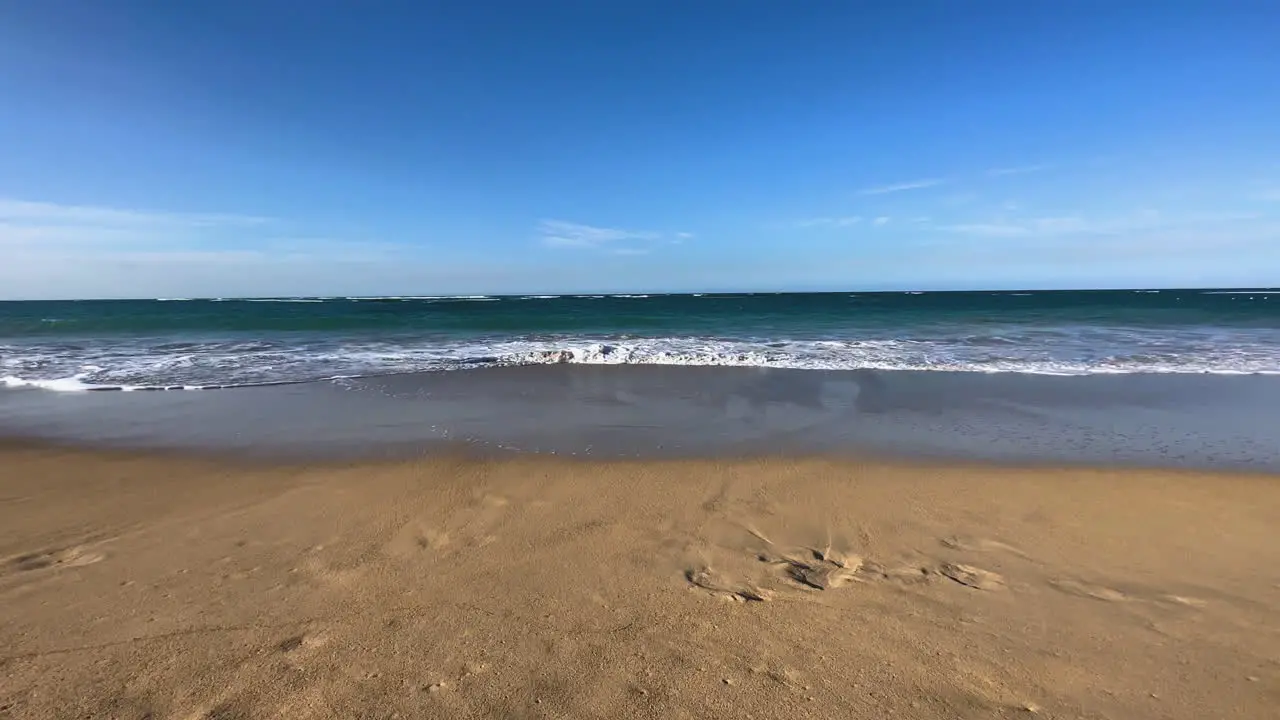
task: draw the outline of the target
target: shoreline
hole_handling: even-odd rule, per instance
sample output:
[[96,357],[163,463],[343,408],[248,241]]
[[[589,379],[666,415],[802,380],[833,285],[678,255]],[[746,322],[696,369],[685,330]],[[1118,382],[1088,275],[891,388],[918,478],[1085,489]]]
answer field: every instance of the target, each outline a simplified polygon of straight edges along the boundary
[[617,468],[771,464],[786,465],[822,464],[835,466],[870,467],[900,472],[1093,473],[1121,475],[1131,474],[1275,480],[1280,486],[1280,470],[1233,467],[1206,467],[1167,465],[1109,464],[1083,461],[1037,460],[995,460],[967,457],[878,454],[863,452],[807,452],[747,451],[709,455],[604,456],[492,450],[459,443],[441,443],[430,448],[382,454],[325,456],[312,454],[255,453],[222,448],[140,447],[104,445],[9,435],[0,437],[0,459],[7,455],[36,454],[106,462],[165,462],[254,471],[324,472],[355,468],[376,469],[400,469],[417,465],[523,466],[562,465],[572,468],[611,467]]
[[869,457],[946,462],[1223,469],[1280,473],[1280,452],[1269,429],[1280,424],[1280,376],[1093,375],[1075,377],[924,372],[782,370],[724,367],[547,365],[413,374],[200,392],[60,393],[26,389],[0,389],[0,435],[101,448],[164,449],[294,460],[416,457],[436,452],[489,455],[533,454],[599,458],[727,458],[756,455]]
[[1223,718],[1266,716],[1280,696],[1280,633],[1272,621],[1280,593],[1273,519],[1280,516],[1280,476],[1218,472],[882,462],[818,457],[610,460],[524,456],[502,459],[444,456],[371,462],[347,460],[285,464],[173,452],[89,451],[2,441],[0,450],[0,647],[0,717],[328,718],[333,717],[687,717],[944,718],[993,716]]

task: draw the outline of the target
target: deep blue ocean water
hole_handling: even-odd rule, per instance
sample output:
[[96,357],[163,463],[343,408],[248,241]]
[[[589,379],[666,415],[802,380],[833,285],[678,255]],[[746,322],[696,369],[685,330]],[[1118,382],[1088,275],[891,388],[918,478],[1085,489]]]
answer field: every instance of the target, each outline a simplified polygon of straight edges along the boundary
[[225,387],[488,366],[560,362],[748,366],[825,369],[932,370],[1053,374],[1146,373],[1280,373],[1280,290],[1197,290],[524,296],[227,299],[0,302],[0,383],[10,387],[36,387],[54,390]]

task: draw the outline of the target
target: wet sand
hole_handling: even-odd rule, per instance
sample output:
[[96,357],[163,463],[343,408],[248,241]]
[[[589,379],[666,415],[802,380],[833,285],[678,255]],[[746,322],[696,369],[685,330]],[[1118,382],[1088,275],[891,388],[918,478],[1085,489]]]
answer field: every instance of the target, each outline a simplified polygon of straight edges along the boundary
[[317,464],[253,464],[222,459],[10,446],[0,452],[0,718],[910,718],[1264,718],[1280,709],[1280,541],[1280,480],[1264,475],[879,463],[809,458],[612,461],[453,458]]
[[291,459],[406,459],[459,446],[492,456],[534,453],[599,459],[732,457],[760,453],[999,462],[1246,470],[1279,473],[1280,375],[1102,375],[1080,376],[889,371],[825,371],[732,367],[547,365],[411,374],[208,391],[59,393],[33,389],[0,390],[0,437],[24,437],[81,446],[141,450],[180,450]]

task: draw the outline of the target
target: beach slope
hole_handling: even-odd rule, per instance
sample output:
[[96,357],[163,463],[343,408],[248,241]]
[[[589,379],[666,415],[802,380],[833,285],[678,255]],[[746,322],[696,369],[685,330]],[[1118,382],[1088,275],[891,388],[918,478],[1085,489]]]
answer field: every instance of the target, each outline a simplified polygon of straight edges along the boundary
[[748,718],[1263,718],[1280,709],[1280,541],[1280,483],[1273,477],[1188,472],[879,464],[817,459],[767,459],[585,462],[444,458],[378,463],[255,465],[195,458],[12,446],[0,451],[0,718]]

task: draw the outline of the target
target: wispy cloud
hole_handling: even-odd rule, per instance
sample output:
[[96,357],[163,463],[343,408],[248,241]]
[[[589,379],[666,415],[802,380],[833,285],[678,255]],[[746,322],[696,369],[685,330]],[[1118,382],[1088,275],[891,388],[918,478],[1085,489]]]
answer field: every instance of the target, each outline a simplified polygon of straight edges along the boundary
[[1001,237],[1036,236],[1080,234],[1105,234],[1127,229],[1155,227],[1160,223],[1159,213],[1147,213],[1130,217],[1093,220],[1073,216],[1000,219],[987,222],[954,224],[943,226],[944,230],[972,236]]
[[635,230],[595,226],[560,220],[542,220],[538,226],[538,233],[541,241],[546,247],[568,249],[602,249],[608,247],[616,254],[636,255],[649,253],[652,243],[664,241],[671,243],[679,243],[694,237],[693,233],[683,232],[667,233],[648,230]]
[[1280,202],[1280,187],[1275,187],[1273,188],[1266,189],[1257,194],[1257,199],[1268,202]]
[[36,250],[43,258],[59,254],[144,261],[166,258],[221,258],[237,261],[253,256],[270,256],[277,259],[300,260],[321,257],[333,260],[357,261],[406,248],[403,244],[362,239],[285,233],[287,224],[272,218],[234,214],[184,213],[63,204],[0,198],[0,247],[29,254]]
[[933,187],[941,185],[947,182],[944,178],[929,178],[924,179],[866,188],[858,191],[858,195],[871,196],[888,194]]
[[951,194],[941,199],[942,204],[946,206],[957,207],[972,205],[980,199],[980,195],[976,192],[966,191]]
[[941,229],[965,235],[988,237],[1015,237],[1030,234],[1030,230],[1021,224],[1001,222],[991,223],[967,223],[947,225]]
[[197,228],[224,226],[246,226],[263,225],[271,222],[271,218],[230,214],[200,214],[61,204],[0,197],[0,224],[7,226],[92,226],[102,228],[141,228],[174,227]]
[[1225,213],[1170,216],[1155,210],[1147,209],[1123,216],[1104,218],[1091,218],[1072,216],[1015,218],[999,218],[991,221],[942,225],[939,229],[964,235],[993,238],[1116,235],[1133,232],[1231,223],[1260,219],[1262,215]]
[[985,172],[989,176],[1001,176],[1018,175],[1039,172],[1051,169],[1054,166],[1047,164],[1033,164],[1031,165],[1000,167],[989,169]]
[[284,226],[274,219],[256,216],[230,214],[186,213],[67,204],[0,197],[0,246],[10,249],[23,248],[44,253],[104,251],[117,254],[129,251],[152,250],[162,251],[213,243],[216,239],[257,237],[280,232]]
[[259,292],[281,292],[285,287],[270,291],[272,277],[301,284],[313,282],[317,273],[341,281],[378,266],[385,273],[404,272],[412,246],[362,238],[297,235],[286,221],[249,215],[157,211],[0,198],[0,247],[5,261],[0,262],[0,295],[8,297],[89,297],[194,294],[197,287],[228,293],[252,279]]
[[888,224],[892,219],[888,216],[879,216],[872,221],[874,225],[879,226],[883,226]]
[[550,247],[571,248],[593,248],[610,243],[627,240],[652,240],[657,238],[657,233],[594,226],[558,220],[543,220],[539,225],[538,230],[543,243]]
[[798,227],[804,228],[821,227],[848,227],[860,224],[864,219],[859,216],[848,216],[844,217],[825,217],[811,218],[799,221],[794,224]]

